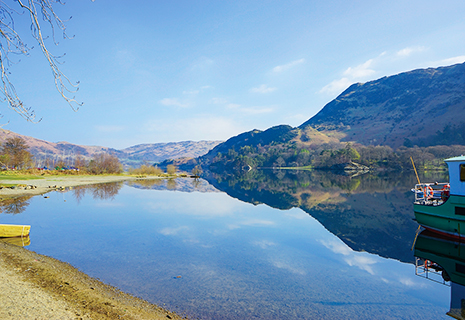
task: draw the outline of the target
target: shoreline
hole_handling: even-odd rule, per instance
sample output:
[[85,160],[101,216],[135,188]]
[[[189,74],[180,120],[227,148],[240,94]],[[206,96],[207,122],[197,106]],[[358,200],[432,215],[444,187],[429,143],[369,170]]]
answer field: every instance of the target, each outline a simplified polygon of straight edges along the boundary
[[[38,195],[42,195],[49,192],[59,190],[68,190],[73,187],[103,183],[107,183],[125,181],[148,180],[155,179],[164,179],[172,177],[154,176],[146,176],[142,177],[118,175],[85,175],[81,176],[77,175],[52,175],[33,179],[17,180],[2,180],[0,175],[0,184],[16,185],[13,189],[9,187],[0,188],[0,201],[7,197],[25,196],[29,195],[33,196]],[[177,178],[182,176],[174,176]]]
[[[14,245],[0,239],[0,300],[3,304],[0,308],[0,319],[186,319],[161,307],[123,292],[116,288],[91,277],[82,272],[65,262],[60,261],[48,256],[38,254],[23,247]],[[17,180],[0,181],[12,185],[20,185],[14,189],[6,188],[0,189],[0,201],[11,198],[42,195],[51,191],[67,189],[79,186],[113,182],[152,179],[163,179],[167,177],[158,177],[112,176],[48,176],[41,179]],[[31,186],[35,188],[26,189],[22,186]]]

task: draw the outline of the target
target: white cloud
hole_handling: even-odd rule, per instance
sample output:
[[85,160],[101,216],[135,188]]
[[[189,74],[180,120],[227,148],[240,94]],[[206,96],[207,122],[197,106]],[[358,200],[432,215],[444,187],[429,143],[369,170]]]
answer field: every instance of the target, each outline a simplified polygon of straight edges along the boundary
[[306,271],[302,269],[294,267],[294,266],[287,262],[282,260],[274,260],[273,262],[272,260],[272,265],[277,268],[286,270],[292,273],[300,275],[306,275]]
[[328,94],[333,94],[342,92],[344,90],[350,86],[350,85],[354,82],[345,77],[338,80],[335,80],[330,83],[322,88],[319,92],[321,93]]
[[265,93],[269,93],[274,91],[278,88],[272,87],[268,87],[267,85],[263,84],[258,87],[251,88],[249,91],[253,93],[260,93],[264,94]]
[[424,51],[426,48],[421,46],[416,46],[418,47],[407,47],[398,51],[397,51],[396,55],[400,57],[407,57],[413,54],[413,53],[420,52]]
[[364,270],[373,275],[374,272],[371,266],[377,263],[377,261],[366,253],[354,252],[353,250],[343,243],[335,240],[326,241],[320,240],[322,241],[318,241],[333,252],[345,256],[344,261],[350,266],[355,266],[363,270]]
[[[370,59],[365,62],[357,66],[347,68],[343,73],[343,77],[330,83],[322,88],[319,92],[320,93],[331,95],[340,93],[347,88],[353,83],[359,81],[365,81],[377,72],[371,68],[375,61],[375,59]],[[385,55],[384,51],[378,58]]]
[[263,249],[266,249],[273,246],[276,246],[276,243],[268,240],[262,240],[260,241],[256,241],[252,242],[252,244],[259,247]]
[[335,253],[341,254],[345,256],[350,255],[353,251],[347,246],[341,242],[333,240],[327,241],[320,240],[319,242],[329,249]]
[[404,277],[397,280],[404,285],[408,287],[421,288],[425,288],[429,286],[426,284],[427,283],[415,281],[413,279]]
[[463,56],[458,56],[450,58],[445,59],[435,63],[435,65],[439,65],[437,66],[444,65],[450,65],[457,64],[465,62],[465,55],[461,55]]
[[373,62],[373,58],[364,63],[352,68],[353,67],[350,67],[344,71],[343,75],[350,78],[355,79],[365,78],[374,74],[376,72],[372,69],[369,69]]
[[303,59],[296,60],[291,62],[284,65],[277,66],[273,68],[273,72],[282,72],[290,69],[296,66],[297,65],[301,64],[305,62],[305,59],[301,58]]
[[412,279],[406,278],[403,278],[399,279],[400,283],[404,284],[406,286],[412,287],[416,286],[416,284]]
[[177,98],[165,98],[161,100],[160,99],[160,103],[166,106],[175,106],[185,108],[189,107],[190,105],[187,103],[179,101]]
[[185,226],[180,226],[182,227],[174,228],[170,228],[168,227],[161,230],[160,231],[161,234],[166,235],[176,235],[180,233],[178,232],[189,230],[189,227]]
[[[406,58],[412,56],[413,54],[427,50],[427,48],[422,46],[410,46],[402,49],[396,52],[389,53],[385,51],[374,58],[368,60],[363,63],[353,67],[349,67],[342,72],[342,77],[324,86],[319,92],[320,93],[331,95],[338,94],[347,88],[352,84],[358,82],[364,82],[372,79],[377,72],[386,72],[386,66],[389,70],[389,66],[393,64],[399,65],[399,58]],[[374,69],[375,64],[380,71]],[[456,60],[461,60],[458,56]]]
[[362,270],[364,270],[373,275],[375,274],[371,266],[372,265],[376,264],[377,262],[376,260],[368,256],[364,256],[360,253],[356,254],[354,253],[353,255],[344,259],[345,262],[350,266],[355,266]]

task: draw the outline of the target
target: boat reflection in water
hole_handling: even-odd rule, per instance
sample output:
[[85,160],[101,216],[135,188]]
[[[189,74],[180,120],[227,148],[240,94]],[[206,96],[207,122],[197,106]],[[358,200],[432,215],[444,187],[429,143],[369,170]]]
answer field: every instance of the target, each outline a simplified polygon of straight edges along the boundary
[[415,243],[414,255],[416,259],[415,268],[416,275],[438,282],[451,287],[451,292],[450,311],[446,314],[456,319],[465,319],[465,239],[460,240],[440,236],[427,230],[425,230],[420,233]]
[[18,246],[26,246],[30,245],[31,241],[29,236],[24,236],[22,237],[14,237],[4,238],[0,238],[0,241],[4,242]]

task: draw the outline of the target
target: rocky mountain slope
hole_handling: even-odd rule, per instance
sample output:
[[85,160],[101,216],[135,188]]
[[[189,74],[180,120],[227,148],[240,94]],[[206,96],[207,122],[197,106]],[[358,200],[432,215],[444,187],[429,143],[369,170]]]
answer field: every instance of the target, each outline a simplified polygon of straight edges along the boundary
[[147,144],[143,144],[129,147],[121,150],[98,146],[86,146],[78,145],[66,142],[50,142],[23,135],[6,130],[0,130],[0,143],[9,137],[20,137],[24,139],[29,147],[29,150],[38,160],[47,158],[65,160],[79,155],[85,159],[91,159],[95,154],[102,153],[110,153],[116,155],[123,164],[128,164],[137,165],[146,161],[150,163],[164,161],[162,160],[185,157],[197,157],[206,153],[222,141],[189,141],[165,143]]
[[[325,134],[339,133],[342,141],[353,141],[366,145],[386,145],[396,148],[406,143],[411,145],[416,144],[424,145],[441,144],[448,141],[454,140],[456,144],[463,144],[465,140],[454,137],[457,131],[462,131],[465,127],[465,63],[446,67],[421,69],[411,71],[365,83],[357,83],[352,85],[335,99],[329,103],[317,114],[298,128],[304,129],[310,126]],[[449,137],[443,137],[447,131],[451,132]],[[442,142],[433,142],[438,140],[440,135]]]

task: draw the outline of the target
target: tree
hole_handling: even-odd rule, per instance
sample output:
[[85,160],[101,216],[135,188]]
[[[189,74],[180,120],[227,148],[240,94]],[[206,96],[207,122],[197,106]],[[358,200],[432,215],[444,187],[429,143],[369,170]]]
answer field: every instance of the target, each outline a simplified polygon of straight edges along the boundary
[[176,166],[170,164],[170,165],[167,166],[167,173],[171,175],[175,174],[177,170]]
[[78,153],[74,160],[74,167],[78,169],[82,169],[86,166],[86,162],[84,158],[79,154]]
[[20,137],[8,137],[5,141],[1,147],[0,152],[1,157],[3,162],[5,161],[4,165],[9,166],[16,168],[22,168],[28,166],[32,161],[32,154],[27,151],[29,147],[24,139]]
[[201,167],[202,166],[199,165],[195,166],[192,170],[192,174],[195,176],[200,176],[202,173],[203,172]]
[[37,42],[51,69],[55,81],[55,85],[62,97],[66,100],[73,110],[77,110],[82,104],[77,103],[74,97],[68,97],[68,93],[73,93],[77,91],[79,83],[74,84],[63,74],[59,67],[61,56],[54,55],[50,52],[45,43],[44,27],[48,27],[51,37],[56,46],[58,43],[55,37],[55,31],[60,30],[64,39],[69,39],[64,22],[58,17],[53,8],[55,4],[65,4],[60,0],[16,0],[12,3],[21,11],[17,11],[3,1],[0,1],[0,74],[1,80],[0,91],[1,99],[7,102],[9,107],[28,121],[35,122],[35,113],[31,108],[27,108],[21,100],[16,92],[15,88],[9,77],[11,64],[18,63],[13,58],[19,55],[28,56],[32,49],[23,40],[23,36],[17,33],[15,26],[15,20],[19,15],[28,14],[31,24],[30,28],[32,36]]
[[104,153],[102,153],[94,156],[92,160],[89,162],[88,167],[89,172],[93,174],[103,174],[122,173],[122,166],[119,160],[116,156]]

